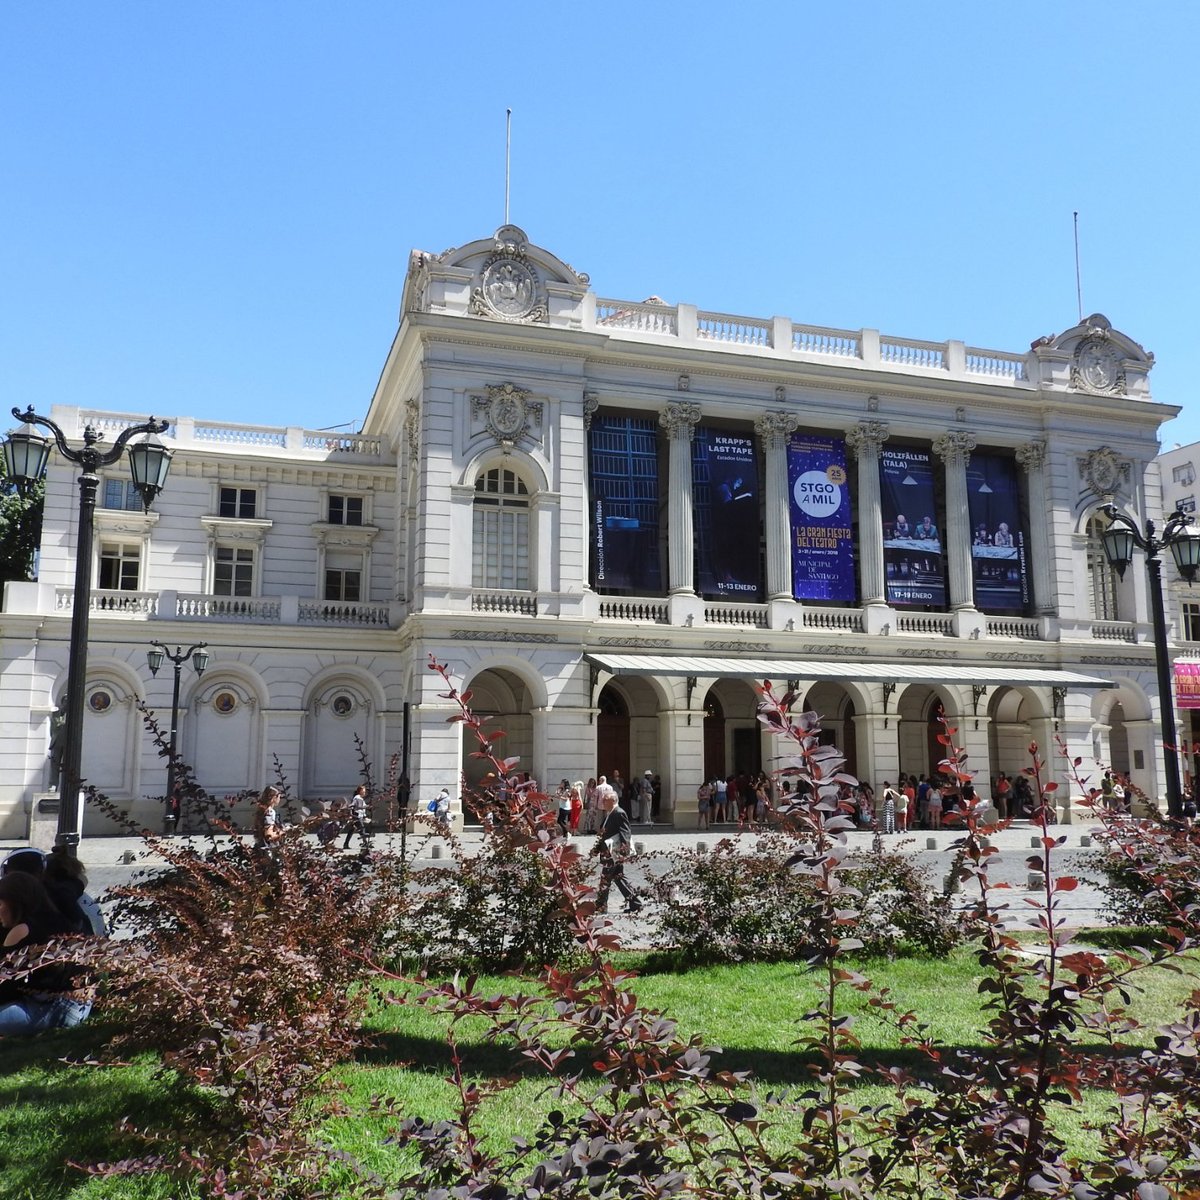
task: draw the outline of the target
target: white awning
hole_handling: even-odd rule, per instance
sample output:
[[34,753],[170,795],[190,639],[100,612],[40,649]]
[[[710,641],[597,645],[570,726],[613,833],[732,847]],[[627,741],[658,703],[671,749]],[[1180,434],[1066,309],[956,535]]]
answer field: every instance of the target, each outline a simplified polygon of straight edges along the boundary
[[629,674],[672,676],[732,677],[759,680],[782,680],[913,683],[958,683],[987,686],[1022,685],[1098,689],[1115,687],[1112,681],[1061,669],[1018,666],[978,665],[954,665],[935,660],[914,660],[910,662],[879,662],[872,660],[849,659],[841,661],[707,657],[676,655],[588,653],[586,659],[614,675]]

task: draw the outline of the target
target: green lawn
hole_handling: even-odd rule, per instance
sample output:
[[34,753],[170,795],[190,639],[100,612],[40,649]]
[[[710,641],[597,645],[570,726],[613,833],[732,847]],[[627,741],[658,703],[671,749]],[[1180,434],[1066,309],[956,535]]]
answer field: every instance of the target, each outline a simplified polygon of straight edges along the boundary
[[[137,1124],[153,1124],[168,1107],[195,1104],[156,1076],[149,1060],[109,1070],[66,1066],[61,1057],[83,1058],[97,1048],[103,1028],[97,1024],[27,1042],[0,1044],[0,1195],[7,1200],[97,1200],[112,1197],[157,1200],[188,1195],[165,1179],[90,1179],[64,1165],[67,1159],[85,1162],[119,1159],[133,1152],[111,1135],[118,1120],[127,1115]],[[643,1003],[677,1019],[681,1030],[723,1048],[723,1067],[752,1070],[764,1091],[805,1080],[804,1063],[794,1047],[796,1017],[817,1003],[817,981],[800,966],[754,964],[676,972],[651,970],[633,984]],[[377,1044],[339,1072],[353,1116],[336,1118],[328,1124],[330,1140],[369,1166],[385,1171],[395,1163],[395,1151],[384,1143],[388,1125],[367,1112],[373,1096],[399,1098],[405,1111],[434,1119],[452,1114],[446,1018],[426,1006],[380,1002],[369,1022]],[[876,983],[890,987],[899,1003],[920,1013],[949,1045],[978,1046],[983,1023],[977,986],[980,970],[972,954],[963,949],[944,961],[913,957],[863,964]],[[499,1146],[534,1128],[541,1113],[551,1106],[544,1079],[526,1074],[487,1111],[486,1129]],[[1132,1009],[1147,1023],[1169,1019],[1196,981],[1190,976],[1154,971],[1144,973]],[[864,1042],[863,1059],[882,1065],[918,1065],[910,1053],[899,1046],[895,1032],[868,1011],[860,994],[846,989],[845,1007],[862,1015],[855,1029]],[[481,1079],[521,1069],[508,1052],[484,1042],[482,1027],[463,1024],[457,1034],[470,1070]],[[1096,1095],[1063,1117],[1063,1130],[1080,1151],[1088,1146],[1082,1123],[1102,1117],[1105,1097]],[[488,994],[516,987],[512,978],[480,979],[479,989]],[[871,1083],[861,1087],[864,1102],[884,1100],[887,1091]]]

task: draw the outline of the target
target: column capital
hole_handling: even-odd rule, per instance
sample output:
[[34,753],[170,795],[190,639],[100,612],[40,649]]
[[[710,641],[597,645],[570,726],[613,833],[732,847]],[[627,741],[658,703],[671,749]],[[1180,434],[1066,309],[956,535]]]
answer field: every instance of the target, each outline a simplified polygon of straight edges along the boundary
[[952,430],[937,436],[932,443],[932,449],[948,466],[957,465],[965,466],[969,463],[971,451],[977,446],[976,434],[962,430]]
[[848,430],[845,436],[846,444],[860,459],[872,451],[877,453],[880,447],[890,436],[890,429],[887,422],[876,420],[869,420],[860,423]]
[[773,410],[761,414],[754,422],[754,429],[767,447],[777,447],[789,436],[799,428],[800,419],[797,414],[780,410]]
[[1016,460],[1026,472],[1030,472],[1042,469],[1045,463],[1047,448],[1046,442],[1041,440],[1035,440],[1017,447],[1015,453]]
[[690,441],[694,434],[695,427],[701,420],[701,411],[698,403],[682,401],[667,404],[666,408],[659,414],[659,424],[667,433],[669,438],[673,440],[679,438]]

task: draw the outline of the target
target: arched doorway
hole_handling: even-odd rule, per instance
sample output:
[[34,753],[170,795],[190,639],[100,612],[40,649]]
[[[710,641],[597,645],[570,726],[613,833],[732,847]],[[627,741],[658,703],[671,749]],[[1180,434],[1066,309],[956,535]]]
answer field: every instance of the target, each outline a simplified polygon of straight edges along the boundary
[[741,679],[719,679],[711,686],[705,698],[705,767],[724,777],[734,774],[754,774],[763,769],[762,727],[757,718],[758,695],[751,685]]
[[1109,730],[1108,732],[1109,768],[1125,777],[1129,777],[1131,760],[1125,710],[1120,701],[1114,701],[1109,710],[1108,717]]
[[947,757],[948,750],[939,740],[944,734],[943,713],[954,724],[954,715],[945,709],[945,698],[938,690],[930,686],[912,685],[905,689],[897,704],[897,738],[900,772],[909,776],[932,775],[938,771],[938,764]]
[[[1002,772],[1011,778],[1018,776],[1030,762],[1028,747],[1030,743],[1039,740],[1034,724],[1046,716],[1037,702],[1031,697],[1014,688],[1001,686],[991,697],[988,704],[988,743],[990,776],[994,779]],[[1044,761],[1050,760],[1046,747],[1040,747],[1040,755]]]
[[704,774],[706,779],[717,777],[726,777],[726,738],[724,709],[714,690],[710,690],[705,699],[704,710],[703,741],[704,753]]
[[[519,761],[513,769],[517,774],[533,773],[533,755],[532,702],[529,688],[519,676],[506,669],[494,668],[482,672],[470,681],[471,707],[476,716],[489,718],[484,727],[485,734],[502,730],[504,736],[492,743],[492,751],[497,759],[515,758]],[[468,824],[477,822],[469,797],[478,793],[492,767],[486,760],[474,756],[480,749],[474,732],[464,727],[462,735],[462,769],[464,796],[464,818]]]
[[802,710],[817,713],[820,718],[821,729],[819,740],[821,745],[832,745],[840,750],[845,760],[844,771],[858,778],[855,708],[853,699],[844,687],[836,683],[822,682],[813,686],[804,697]]
[[596,775],[603,774],[610,777],[618,770],[624,780],[630,779],[630,718],[628,705],[624,696],[617,688],[608,683],[602,690],[598,702],[596,764]]

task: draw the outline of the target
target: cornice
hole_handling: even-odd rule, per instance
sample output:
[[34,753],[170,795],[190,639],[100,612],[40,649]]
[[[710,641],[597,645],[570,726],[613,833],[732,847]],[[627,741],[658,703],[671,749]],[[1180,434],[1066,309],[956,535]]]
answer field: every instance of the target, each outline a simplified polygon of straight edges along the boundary
[[172,463],[172,474],[192,478],[237,482],[281,483],[315,487],[334,487],[357,491],[394,492],[396,487],[397,464],[348,464],[344,467],[331,467],[326,464],[311,464],[289,459],[235,458],[205,456],[185,457],[185,452],[176,455]]

